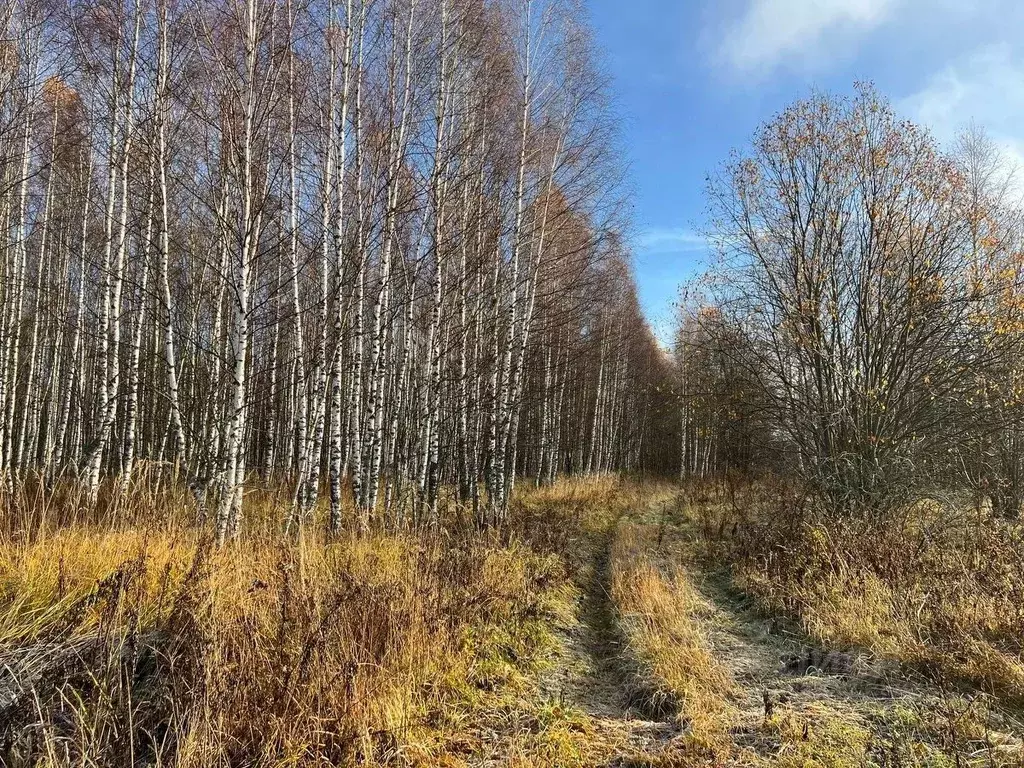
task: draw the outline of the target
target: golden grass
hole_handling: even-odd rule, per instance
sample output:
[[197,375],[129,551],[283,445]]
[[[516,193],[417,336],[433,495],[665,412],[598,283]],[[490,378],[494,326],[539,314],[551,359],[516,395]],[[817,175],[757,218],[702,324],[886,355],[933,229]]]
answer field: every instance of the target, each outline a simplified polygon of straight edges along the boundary
[[11,671],[0,673],[0,763],[13,766],[110,766],[140,762],[178,767],[375,765],[464,766],[496,749],[501,764],[526,768],[584,768],[610,756],[615,748],[590,717],[540,696],[540,680],[559,657],[558,628],[572,625],[582,590],[581,564],[593,555],[591,547],[626,510],[667,489],[643,487],[610,476],[518,489],[505,530],[481,533],[458,526],[458,509],[434,531],[326,538],[321,534],[323,510],[297,536],[282,538],[279,527],[288,503],[288,490],[257,490],[248,497],[244,534],[220,550],[194,526],[195,507],[186,492],[171,482],[136,483],[126,497],[105,496],[98,510],[84,512],[73,486],[61,486],[47,493],[30,481],[8,498],[0,524],[0,663]]
[[[624,521],[613,547],[613,593],[633,655],[640,661],[639,677],[656,682],[664,694],[676,700],[686,728],[684,738],[667,745],[646,764],[663,768],[688,768],[705,765],[794,768],[849,768],[864,765],[871,733],[858,713],[840,711],[824,703],[816,708],[797,712],[781,706],[769,717],[751,722],[735,702],[744,695],[725,663],[715,652],[709,632],[717,618],[714,607],[698,592],[690,577],[694,553],[678,539],[658,550],[664,522]],[[736,743],[734,730],[752,728],[752,735],[761,745],[762,753]]]
[[[691,721],[687,733],[635,765],[683,768],[706,765],[854,768],[869,765],[941,768],[1020,765],[1024,750],[1015,719],[993,707],[988,696],[944,694],[941,689],[891,692],[897,698],[849,698],[823,688],[818,695],[797,680],[790,695],[786,678],[777,677],[776,666],[760,669],[782,692],[770,712],[761,708],[762,687],[751,679],[741,644],[737,648],[737,663],[716,653],[728,652],[737,638],[729,633],[743,617],[709,605],[692,581],[731,563],[741,585],[757,598],[766,614],[782,610],[800,617],[818,638],[840,636],[898,650],[914,641],[927,648],[925,639],[911,630],[907,615],[889,598],[893,589],[879,576],[869,576],[863,571],[837,570],[829,580],[795,576],[783,585],[760,585],[746,580],[763,572],[741,557],[744,545],[755,551],[747,537],[758,537],[758,545],[774,541],[730,505],[724,495],[699,489],[681,494],[678,503],[666,505],[654,514],[633,515],[622,523],[613,553],[614,593],[632,650],[641,663],[641,677],[648,677],[678,698],[683,719]],[[761,569],[777,567],[780,551],[759,549]],[[821,530],[812,541],[828,552],[836,532]],[[751,634],[740,633],[756,645],[762,623],[752,616]],[[712,633],[721,630],[725,638],[722,650],[713,650]],[[786,551],[794,559],[814,549],[810,544]],[[825,594],[842,599],[833,603],[823,598]],[[809,585],[826,585],[819,594]],[[776,602],[765,600],[768,589]]]
[[[815,523],[803,538],[773,536],[773,529],[737,515],[721,497],[687,510],[708,535],[700,543],[665,535],[676,489],[603,477],[518,490],[506,529],[482,534],[446,524],[433,531],[325,539],[308,526],[298,538],[282,539],[277,523],[288,495],[256,494],[244,535],[219,551],[190,524],[187,498],[170,488],[146,496],[168,506],[144,512],[122,502],[110,520],[68,511],[51,499],[43,516],[24,506],[0,528],[0,671],[0,714],[0,764],[13,766],[108,766],[138,763],[175,767],[400,765],[457,768],[481,762],[522,768],[588,768],[628,753],[628,723],[606,723],[540,692],[543,676],[563,660],[558,629],[576,626],[582,593],[606,577],[617,625],[628,642],[625,662],[639,694],[677,705],[685,737],[625,764],[659,766],[730,765],[852,766],[896,754],[900,765],[953,766],[947,756],[976,752],[979,739],[992,739],[983,717],[955,703],[940,711],[844,711],[829,703],[799,711],[780,706],[764,721],[750,709],[708,635],[716,614],[691,581],[699,549],[731,562],[740,582],[767,609],[792,613],[825,645],[856,645],[964,675],[1008,681],[1020,668],[1009,638],[1012,562],[990,541],[973,549],[951,546],[918,559],[930,581],[901,566],[888,573],[854,557],[868,545]],[[975,562],[982,552],[1000,554],[995,562],[977,566],[969,581],[938,593],[934,574]],[[734,740],[736,728],[770,748],[754,753]],[[939,644],[935,636],[954,618],[965,623]],[[608,544],[607,574],[594,570]],[[15,696],[11,673],[29,687]],[[921,602],[929,583],[934,604]]]
[[727,699],[734,686],[729,674],[715,655],[705,629],[713,610],[692,585],[684,569],[677,564],[662,568],[652,558],[656,530],[642,524],[622,522],[612,548],[612,595],[620,615],[620,620],[632,651],[642,668],[641,677],[655,681],[658,689],[654,694],[677,701],[693,742],[710,746],[719,741],[731,725],[733,713]]
[[[11,674],[0,674],[0,725],[11,741],[0,762],[15,765],[115,765],[142,759],[175,766],[385,764],[401,758],[421,765],[448,764],[465,744],[467,725],[527,698],[554,642],[551,626],[571,608],[572,594],[561,554],[532,547],[523,537],[474,534],[451,538],[438,534],[385,534],[329,541],[309,535],[287,542],[260,525],[220,551],[172,512],[164,524],[82,522],[52,506],[28,532],[24,514],[0,541],[0,660],[30,689],[17,693]],[[574,484],[561,493],[594,501],[609,489]]]
[[693,491],[688,514],[702,531],[711,561],[730,564],[736,585],[754,598],[765,612],[794,616],[810,636],[830,648],[862,648],[880,657],[918,667],[943,679],[968,682],[1015,702],[1024,702],[1024,535],[1019,523],[994,518],[983,510],[944,510],[933,502],[923,502],[876,521],[838,520],[787,504],[785,493],[771,486],[751,487],[728,495],[723,488]]

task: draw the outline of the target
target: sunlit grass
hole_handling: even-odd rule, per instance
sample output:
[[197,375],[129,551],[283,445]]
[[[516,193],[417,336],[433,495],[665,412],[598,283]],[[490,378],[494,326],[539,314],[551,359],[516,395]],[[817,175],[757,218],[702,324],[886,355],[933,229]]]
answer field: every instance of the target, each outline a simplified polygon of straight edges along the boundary
[[498,732],[511,765],[586,766],[598,749],[587,741],[588,720],[538,697],[538,679],[557,657],[557,627],[572,623],[579,592],[568,551],[577,532],[601,528],[644,493],[612,476],[536,489],[524,484],[514,499],[511,521],[501,532],[476,532],[445,525],[434,531],[327,536],[318,518],[290,537],[282,537],[279,522],[287,511],[288,491],[253,494],[243,534],[220,550],[192,523],[194,510],[184,493],[142,487],[139,496],[107,507],[109,517],[81,514],[50,497],[42,514],[32,508],[32,494],[21,494],[0,537],[0,659],[29,689],[4,714],[25,739],[15,737],[9,754],[27,765],[101,766],[127,760],[179,766],[376,764],[459,765],[487,748],[482,732]]
[[626,635],[636,657],[643,667],[642,678],[654,681],[658,688],[648,694],[670,700],[680,711],[692,740],[699,742],[715,742],[721,739],[731,725],[732,711],[727,699],[734,685],[728,673],[714,653],[705,628],[712,609],[691,584],[680,564],[667,564],[663,570],[652,558],[657,530],[650,526],[625,523],[620,528],[612,549],[612,592]]
[[948,682],[967,681],[1012,700],[1024,701],[1024,554],[1019,523],[991,517],[985,510],[944,509],[934,502],[923,502],[879,520],[842,520],[780,507],[781,492],[773,495],[771,487],[745,489],[727,504],[724,489],[704,489],[693,497],[687,511],[693,525],[701,531],[711,561],[730,564],[735,585],[755,599],[765,613],[796,617],[806,632],[828,648],[861,648],[880,658],[908,664]]

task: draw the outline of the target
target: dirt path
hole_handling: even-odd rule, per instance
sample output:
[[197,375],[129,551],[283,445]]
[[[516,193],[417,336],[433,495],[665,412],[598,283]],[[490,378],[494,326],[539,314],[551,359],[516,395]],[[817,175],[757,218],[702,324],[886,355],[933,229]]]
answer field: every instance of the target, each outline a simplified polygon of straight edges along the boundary
[[730,588],[727,577],[722,574],[692,572],[692,580],[712,609],[706,620],[706,630],[718,659],[729,671],[736,684],[736,693],[733,702],[738,712],[731,736],[738,748],[751,750],[764,759],[778,755],[780,745],[763,726],[768,716],[783,712],[813,728],[844,726],[865,727],[879,717],[881,710],[903,705],[911,710],[925,700],[926,694],[920,682],[901,678],[865,657],[817,648],[795,627],[787,622],[761,616]]
[[[671,708],[655,711],[642,705],[643,697],[636,696],[636,678],[628,647],[617,620],[610,590],[610,555],[616,529],[613,525],[606,533],[589,543],[587,559],[579,577],[580,595],[572,624],[558,628],[559,652],[555,662],[540,682],[540,709],[558,711],[562,727],[568,726],[572,740],[578,744],[578,756],[571,764],[599,768],[625,768],[648,765],[643,756],[654,754],[682,732],[679,719]],[[474,768],[495,768],[508,765],[546,766],[542,733],[535,742],[523,737],[524,723],[512,724],[505,735],[494,733],[483,754],[470,762]]]
[[585,582],[586,586],[579,607],[579,625],[564,633],[565,661],[553,683],[554,693],[566,705],[586,714],[594,731],[595,738],[609,745],[614,756],[600,764],[611,767],[632,765],[643,754],[655,751],[680,733],[680,724],[674,708],[653,706],[648,698],[636,695],[636,679],[629,649],[616,617],[610,589],[610,555],[615,530],[614,526],[599,542]]
[[[768,719],[802,731],[801,740],[822,742],[813,749],[850,749],[852,755],[879,765],[915,765],[913,751],[925,748],[956,756],[956,764],[1002,765],[1001,757],[1020,751],[1020,740],[999,729],[966,727],[967,722],[997,722],[1006,729],[1009,721],[988,711],[991,699],[936,689],[922,676],[895,665],[872,660],[863,654],[838,652],[818,647],[792,622],[759,614],[745,597],[733,588],[727,573],[689,565],[691,581],[709,605],[709,612],[701,619],[716,656],[737,684],[732,703],[737,711],[729,735],[738,750],[738,764],[766,761],[772,764],[794,745],[784,743],[785,726],[767,727]],[[859,748],[850,746],[866,734],[866,740]]]
[[[817,648],[795,624],[759,614],[744,596],[733,589],[727,573],[704,568],[687,555],[699,546],[685,524],[667,529],[663,521],[645,554],[671,574],[681,565],[707,606],[694,616],[713,653],[735,683],[728,702],[726,764],[740,766],[794,765],[799,764],[906,766],[932,764],[917,761],[921,748],[937,755],[957,755],[955,765],[1009,765],[998,757],[1020,752],[1020,742],[1002,730],[965,728],[963,724],[979,722],[971,708],[987,706],[985,698],[940,692],[921,677],[861,656]],[[556,714],[543,724],[522,717],[484,740],[486,749],[469,764],[483,768],[502,766],[582,765],[595,768],[626,768],[655,765],[689,764],[685,710],[651,704],[652,699],[619,624],[610,588],[612,547],[618,524],[589,544],[577,583],[581,591],[574,622],[558,629],[560,653],[540,684],[538,710]],[[548,750],[553,723],[577,751],[573,759],[553,758]],[[647,510],[646,519],[667,519],[666,512]]]

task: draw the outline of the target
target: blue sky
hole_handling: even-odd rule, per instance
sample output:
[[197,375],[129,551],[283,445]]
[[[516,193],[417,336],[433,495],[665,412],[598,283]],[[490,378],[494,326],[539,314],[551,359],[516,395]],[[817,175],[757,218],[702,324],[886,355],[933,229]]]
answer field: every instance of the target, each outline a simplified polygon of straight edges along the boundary
[[871,81],[907,117],[928,126],[941,142],[949,142],[971,121],[985,127],[1010,163],[1024,160],[1024,0],[589,0],[590,14],[613,83],[617,114],[623,119],[623,144],[633,190],[633,245],[638,282],[645,311],[660,336],[667,340],[678,284],[702,271],[708,252],[700,233],[705,226],[704,179],[728,157],[730,150],[743,148],[759,124],[814,88],[850,93],[856,80]]

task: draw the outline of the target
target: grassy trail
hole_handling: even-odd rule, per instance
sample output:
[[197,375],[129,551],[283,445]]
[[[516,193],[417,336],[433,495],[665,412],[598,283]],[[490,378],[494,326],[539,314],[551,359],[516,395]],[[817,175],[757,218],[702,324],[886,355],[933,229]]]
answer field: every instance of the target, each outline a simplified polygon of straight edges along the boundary
[[[752,600],[734,588],[727,570],[710,561],[684,507],[679,503],[666,507],[658,521],[640,522],[637,550],[653,562],[664,581],[678,589],[692,588],[694,595],[689,616],[694,634],[704,639],[715,662],[730,682],[718,716],[725,721],[714,736],[716,761],[733,765],[923,766],[1020,765],[1023,756],[1019,721],[1006,711],[997,711],[990,698],[978,692],[942,687],[913,670],[876,659],[854,649],[845,652],[819,647],[794,622],[757,612]],[[682,750],[677,765],[694,764]],[[682,701],[683,717],[694,701]],[[670,642],[659,652],[672,653]]]
[[566,663],[562,671],[562,696],[565,702],[589,717],[597,739],[612,745],[614,754],[605,764],[609,766],[630,765],[644,755],[661,751],[670,740],[679,735],[681,729],[673,703],[648,695],[642,686],[638,689],[635,668],[636,664],[616,614],[616,609],[611,593],[611,551],[618,525],[617,520],[600,539],[595,549],[578,612],[579,630],[565,634]]
[[550,720],[536,738],[524,738],[521,726],[495,737],[470,764],[484,768],[513,765],[618,768],[650,765],[654,756],[662,754],[683,729],[673,702],[652,694],[638,675],[638,666],[619,621],[611,587],[612,571],[612,550],[623,513],[601,517],[594,529],[580,538],[574,557],[577,591],[571,619],[554,628],[557,652],[539,683],[536,711],[549,713]]
[[577,589],[572,619],[554,628],[558,649],[538,688],[536,709],[549,715],[518,734],[490,739],[475,766],[551,766],[555,768],[689,768],[699,766],[822,768],[961,768],[965,766],[1015,766],[1024,764],[1024,744],[1018,719],[981,692],[950,687],[912,670],[853,649],[835,650],[816,644],[795,622],[757,611],[754,601],[735,588],[727,569],[713,561],[680,496],[665,490],[643,495],[597,519],[566,553]]
[[104,768],[129,764],[186,768],[222,766],[400,766],[404,768],[690,768],[695,766],[954,768],[1024,765],[1021,719],[976,689],[958,688],[850,648],[827,649],[738,590],[683,497],[673,485],[642,486],[608,478],[533,490],[517,509],[519,532],[507,538],[475,534],[460,542],[429,536],[396,535],[284,544],[272,533],[241,540],[223,551],[208,551],[186,530],[63,528],[28,541],[0,541],[0,765],[16,768]]

